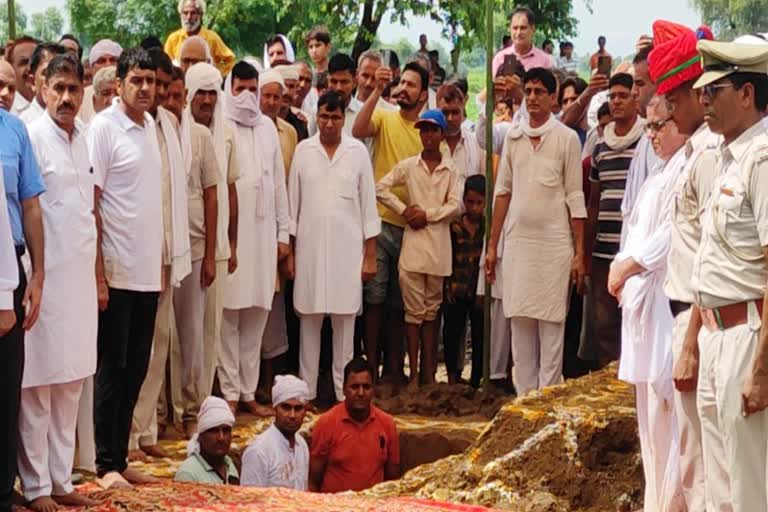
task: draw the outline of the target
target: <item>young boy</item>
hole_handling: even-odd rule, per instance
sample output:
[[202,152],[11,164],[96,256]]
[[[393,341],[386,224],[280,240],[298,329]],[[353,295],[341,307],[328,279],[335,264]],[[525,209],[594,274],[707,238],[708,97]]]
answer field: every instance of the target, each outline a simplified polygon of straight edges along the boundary
[[466,179],[463,198],[465,214],[450,223],[450,230],[452,253],[452,274],[445,279],[444,287],[443,318],[443,339],[445,354],[445,360],[449,385],[461,381],[458,362],[463,331],[468,315],[471,323],[472,339],[472,370],[470,383],[474,387],[478,387],[482,376],[483,354],[483,307],[477,303],[476,294],[478,284],[479,266],[484,240],[485,177],[481,175],[473,175]]
[[331,41],[330,34],[326,27],[319,26],[312,29],[305,38],[305,42],[307,45],[309,55],[314,65],[315,74],[326,72],[328,68],[330,51],[331,51]]
[[[443,113],[438,110],[429,110],[422,115],[414,126],[419,129],[423,150],[421,154],[401,161],[377,185],[377,198],[382,204],[403,217],[406,222],[398,268],[405,311],[406,332],[411,373],[409,387],[417,387],[419,383],[419,347],[424,359],[423,372],[423,384],[434,384],[434,350],[436,339],[435,321],[442,301],[444,277],[451,275],[452,268],[450,222],[460,207],[457,172],[449,160],[444,161],[439,147],[445,138],[447,123]],[[393,192],[393,187],[404,187],[408,190],[409,205],[404,204]]]

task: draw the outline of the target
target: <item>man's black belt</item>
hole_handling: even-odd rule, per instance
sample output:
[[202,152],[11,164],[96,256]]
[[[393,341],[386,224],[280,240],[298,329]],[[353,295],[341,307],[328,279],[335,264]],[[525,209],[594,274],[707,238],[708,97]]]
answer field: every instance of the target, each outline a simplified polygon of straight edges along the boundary
[[691,304],[684,302],[680,301],[670,300],[669,302],[671,311],[674,318],[675,317],[691,308]]

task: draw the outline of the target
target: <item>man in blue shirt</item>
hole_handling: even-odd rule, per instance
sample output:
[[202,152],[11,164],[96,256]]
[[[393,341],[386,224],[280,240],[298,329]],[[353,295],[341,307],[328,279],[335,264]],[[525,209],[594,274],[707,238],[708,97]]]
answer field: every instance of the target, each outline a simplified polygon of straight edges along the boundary
[[[38,316],[44,281],[42,213],[38,197],[45,189],[26,128],[18,118],[0,109],[0,158],[7,201],[8,214],[19,267],[19,285],[14,294],[14,307],[16,322],[13,328],[0,338],[0,430],[0,437],[4,443],[4,449],[0,451],[0,510],[10,510],[14,483],[16,476],[17,428],[24,360],[24,331],[31,328]],[[21,257],[28,248],[31,262],[31,272],[28,284],[22,268]]]

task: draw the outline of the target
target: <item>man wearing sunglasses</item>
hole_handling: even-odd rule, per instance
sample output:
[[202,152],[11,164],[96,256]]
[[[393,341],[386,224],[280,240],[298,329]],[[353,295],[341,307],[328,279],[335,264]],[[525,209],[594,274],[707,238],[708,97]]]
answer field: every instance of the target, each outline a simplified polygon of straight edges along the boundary
[[768,489],[766,485],[768,449],[768,314],[765,307],[768,276],[768,136],[763,120],[768,100],[768,47],[711,41],[698,41],[697,48],[702,57],[703,74],[692,87],[699,90],[705,118],[711,130],[724,138],[717,150],[716,178],[702,220],[702,234],[692,271],[692,285],[704,327],[699,335],[700,365],[697,395],[705,458],[713,450],[719,450],[723,457],[721,467],[730,482],[730,498],[733,511],[768,512]]
[[707,27],[702,27],[696,32],[688,28],[672,39],[656,47],[651,53],[649,70],[651,79],[657,84],[657,93],[665,96],[671,112],[671,118],[679,132],[686,135],[684,167],[678,179],[668,185],[673,194],[671,209],[669,250],[666,260],[667,272],[664,288],[674,320],[671,345],[674,383],[676,390],[673,397],[678,437],[680,441],[679,462],[682,490],[688,510],[705,510],[707,501],[725,505],[730,501],[728,483],[720,468],[724,455],[719,451],[712,449],[708,452],[708,471],[705,475],[704,454],[702,448],[702,431],[698,413],[696,392],[699,364],[698,335],[702,324],[691,282],[695,257],[701,238],[701,213],[710,194],[715,175],[715,149],[719,142],[719,136],[711,132],[704,118],[705,110],[699,99],[699,91],[692,88],[694,83],[702,74],[701,60],[695,46],[700,38],[711,39],[712,35]]

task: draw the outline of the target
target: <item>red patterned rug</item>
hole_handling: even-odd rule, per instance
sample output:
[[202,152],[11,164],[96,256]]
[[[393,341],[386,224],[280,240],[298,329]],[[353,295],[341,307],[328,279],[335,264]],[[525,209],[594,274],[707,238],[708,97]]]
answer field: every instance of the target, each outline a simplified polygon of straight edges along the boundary
[[[372,512],[486,512],[492,510],[483,507],[445,503],[409,498],[376,499],[347,494],[333,495],[301,492],[285,489],[270,489],[176,483],[168,480],[162,483],[142,486],[127,490],[103,491],[93,484],[87,484],[77,489],[95,499],[103,501],[102,505],[86,509],[91,512],[149,512],[153,511],[194,512],[236,512],[248,511],[271,512],[302,512],[306,511],[345,512],[359,511]],[[85,509],[65,509],[71,511]]]

